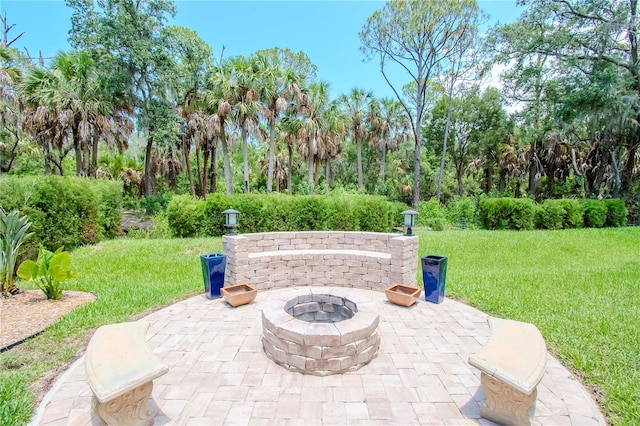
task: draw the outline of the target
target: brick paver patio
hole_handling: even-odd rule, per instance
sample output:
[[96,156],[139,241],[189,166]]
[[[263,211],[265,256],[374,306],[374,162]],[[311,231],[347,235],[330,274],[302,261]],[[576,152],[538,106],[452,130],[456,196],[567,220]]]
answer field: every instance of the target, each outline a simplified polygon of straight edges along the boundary
[[[259,291],[256,301],[234,309],[220,299],[208,300],[203,296],[194,297],[153,313],[141,320],[151,323],[148,333],[149,346],[170,368],[169,373],[155,380],[151,403],[156,425],[283,424],[306,425],[472,424],[491,425],[490,421],[480,418],[479,405],[484,397],[480,384],[479,372],[467,363],[469,355],[479,350],[490,334],[486,314],[449,298],[439,305],[420,301],[410,309],[387,303],[384,293],[357,289],[349,290],[378,301],[381,344],[378,356],[369,364],[354,372],[322,377],[290,372],[267,359],[262,348],[261,308],[270,295],[292,289]],[[606,425],[604,419],[593,400],[577,379],[552,356],[548,354],[546,373],[538,388],[538,399],[534,421],[537,425]],[[46,425],[98,425],[98,419],[91,416],[91,392],[85,379],[84,358],[80,358],[62,375],[42,402],[32,423]]]

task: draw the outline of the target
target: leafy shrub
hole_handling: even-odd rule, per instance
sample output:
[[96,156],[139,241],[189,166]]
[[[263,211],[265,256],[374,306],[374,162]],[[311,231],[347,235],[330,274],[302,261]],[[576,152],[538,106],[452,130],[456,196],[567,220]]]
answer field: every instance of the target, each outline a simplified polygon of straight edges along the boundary
[[30,230],[35,234],[24,246],[23,256],[35,257],[38,245],[42,244],[45,248],[62,247],[69,250],[84,244],[92,244],[104,237],[111,237],[117,235],[121,219],[121,183],[110,181],[103,181],[71,177],[52,176],[24,177],[2,176],[0,180],[0,204],[6,210],[19,209],[33,224]]
[[583,215],[583,208],[579,201],[575,199],[561,199],[557,200],[547,200],[552,201],[558,204],[565,210],[565,214],[563,222],[563,228],[579,228],[583,227],[584,222]]
[[564,226],[564,219],[567,213],[565,209],[557,202],[559,200],[546,200],[543,204],[534,206],[534,221],[536,229],[549,229],[553,230],[562,229]]
[[123,203],[122,188],[122,183],[118,181],[94,180],[90,182],[98,203],[98,224],[100,228],[102,237],[107,238],[115,238],[120,232],[120,227],[122,220],[122,207]]
[[154,215],[157,213],[166,211],[168,205],[173,195],[172,193],[169,192],[165,193],[161,193],[154,195],[144,196],[140,202],[140,206],[144,209],[146,214],[150,215]]
[[534,202],[529,199],[497,198],[482,198],[479,204],[479,219],[482,227],[486,229],[500,229],[526,230],[533,229]]
[[604,202],[600,200],[590,199],[585,199],[581,201],[584,211],[584,224],[586,227],[599,228],[603,227],[606,224],[608,208]]
[[628,211],[626,207],[625,202],[621,199],[607,199],[603,201],[607,207],[607,214],[606,219],[605,226],[618,227],[625,226],[627,222]]
[[173,197],[167,208],[167,218],[172,231],[173,235],[177,237],[183,237],[204,236],[206,231],[205,218],[205,203],[200,200],[194,200],[188,195],[182,195]]
[[449,223],[463,229],[475,223],[476,219],[476,203],[475,199],[467,197],[458,197],[451,200],[447,203],[447,216]]
[[434,231],[442,231],[445,229],[446,221],[444,218],[439,217],[436,217],[428,219],[426,225],[432,229]]
[[438,218],[446,221],[447,211],[446,207],[441,204],[434,198],[433,198],[428,201],[419,202],[418,209],[417,226],[430,226],[429,224],[433,222],[433,219]]

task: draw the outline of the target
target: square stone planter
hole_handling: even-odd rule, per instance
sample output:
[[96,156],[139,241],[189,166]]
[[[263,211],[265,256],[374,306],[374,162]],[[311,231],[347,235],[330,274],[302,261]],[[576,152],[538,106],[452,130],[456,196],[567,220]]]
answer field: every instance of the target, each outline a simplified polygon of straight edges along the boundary
[[255,299],[257,293],[257,289],[252,286],[248,284],[239,284],[220,288],[222,296],[227,303],[234,307],[250,303]]
[[385,289],[386,298],[392,303],[402,306],[408,307],[415,303],[419,297],[421,293],[421,288],[412,286],[408,286],[401,284],[395,284]]

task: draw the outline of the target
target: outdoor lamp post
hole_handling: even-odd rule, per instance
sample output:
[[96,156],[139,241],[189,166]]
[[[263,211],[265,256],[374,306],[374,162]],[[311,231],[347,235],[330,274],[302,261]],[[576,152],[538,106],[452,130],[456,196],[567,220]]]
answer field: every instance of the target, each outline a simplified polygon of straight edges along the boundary
[[237,216],[240,212],[232,208],[230,208],[222,212],[225,216],[225,227],[229,229],[227,235],[235,235],[234,228],[238,225]]
[[412,229],[415,225],[416,217],[418,214],[418,212],[410,209],[402,212],[400,213],[403,215],[404,219],[404,225],[407,229],[406,233],[403,235],[408,236],[412,236]]

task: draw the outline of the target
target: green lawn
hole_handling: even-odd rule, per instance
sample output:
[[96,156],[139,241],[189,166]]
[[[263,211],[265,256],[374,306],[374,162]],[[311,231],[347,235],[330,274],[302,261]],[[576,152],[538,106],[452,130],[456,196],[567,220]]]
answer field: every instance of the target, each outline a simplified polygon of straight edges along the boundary
[[640,424],[640,330],[638,326],[640,315],[640,228],[627,228],[516,232],[496,231],[420,232],[420,255],[435,254],[448,256],[446,293],[463,300],[485,312],[501,317],[534,323],[541,331],[550,350],[558,356],[564,365],[578,372],[585,382],[604,396],[601,401],[611,424]]
[[[602,401],[609,421],[614,424],[640,424],[640,372],[640,332],[637,327],[640,301],[640,228],[619,228],[552,231],[511,232],[507,231],[476,231],[418,232],[420,239],[420,255],[435,254],[448,256],[447,295],[462,299],[484,311],[498,316],[535,323],[542,332],[550,349],[557,354],[565,365],[576,370],[588,384],[603,393]],[[44,333],[0,356],[0,424],[25,424],[35,409],[31,385],[40,386],[51,372],[62,367],[81,352],[93,330],[103,324],[127,320],[202,291],[202,281],[198,254],[221,251],[221,239],[158,240],[119,239],[72,252],[72,263],[80,276],[66,287],[96,293],[97,300],[74,311]]]

